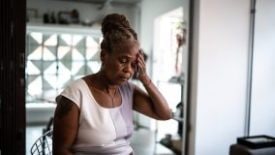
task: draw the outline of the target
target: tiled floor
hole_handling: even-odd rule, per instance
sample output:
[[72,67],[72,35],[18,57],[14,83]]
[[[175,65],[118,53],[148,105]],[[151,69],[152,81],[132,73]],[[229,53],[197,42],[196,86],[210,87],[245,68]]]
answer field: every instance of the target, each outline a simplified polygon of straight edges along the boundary
[[[136,130],[135,131],[132,138],[132,146],[134,149],[136,155],[173,155],[173,153],[168,149],[157,143],[156,144],[155,132],[147,129],[141,129],[143,128]],[[37,138],[41,136],[42,132],[42,130],[44,126],[38,125],[34,126],[28,126],[26,130],[26,155],[30,155],[30,149],[32,145]]]

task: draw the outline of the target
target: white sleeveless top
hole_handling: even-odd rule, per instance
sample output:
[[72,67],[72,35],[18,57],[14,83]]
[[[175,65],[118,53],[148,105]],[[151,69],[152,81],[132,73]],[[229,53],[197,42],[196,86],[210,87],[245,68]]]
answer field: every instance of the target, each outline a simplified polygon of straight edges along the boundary
[[[122,98],[122,102],[119,107],[111,108],[106,108],[98,104],[85,81],[83,79],[79,79],[74,82],[65,89],[60,95],[65,97],[69,99],[75,103],[80,110],[79,126],[75,144],[73,145],[73,149],[76,155],[129,155],[133,150],[130,144],[130,138],[132,134],[133,130],[133,113],[132,109],[133,99],[133,91],[134,85],[127,82],[118,88]],[[57,99],[60,97],[58,95]]]

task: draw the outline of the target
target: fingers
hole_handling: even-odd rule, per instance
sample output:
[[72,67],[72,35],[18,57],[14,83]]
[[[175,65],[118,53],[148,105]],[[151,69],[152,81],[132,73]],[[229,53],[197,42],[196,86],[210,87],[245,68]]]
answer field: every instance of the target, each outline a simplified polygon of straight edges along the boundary
[[139,53],[137,57],[137,67],[139,70],[138,69],[139,73],[140,76],[145,74],[146,72],[146,65],[144,59],[143,54]]
[[138,57],[137,61],[138,59],[138,64],[142,65],[139,67],[144,68],[145,68],[145,62],[142,56],[140,57]]
[[143,64],[145,68],[145,63],[144,59],[143,54],[139,53],[137,57],[137,63],[142,65],[140,67],[144,68],[143,67]]

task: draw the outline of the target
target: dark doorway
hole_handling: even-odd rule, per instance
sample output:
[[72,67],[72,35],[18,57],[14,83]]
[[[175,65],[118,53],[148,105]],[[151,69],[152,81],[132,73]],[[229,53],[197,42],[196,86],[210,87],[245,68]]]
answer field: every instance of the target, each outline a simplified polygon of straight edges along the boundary
[[25,24],[26,4],[25,0],[16,1],[18,0],[8,0],[6,1],[0,1],[1,12],[0,16],[1,24],[0,35],[1,33],[0,46],[0,135],[1,139],[0,142],[0,155],[25,155],[25,62],[24,58],[25,52]]

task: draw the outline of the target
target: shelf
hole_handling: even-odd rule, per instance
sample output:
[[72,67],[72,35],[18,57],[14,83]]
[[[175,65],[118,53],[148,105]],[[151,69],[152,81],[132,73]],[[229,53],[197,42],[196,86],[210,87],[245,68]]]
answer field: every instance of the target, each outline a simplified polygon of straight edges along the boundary
[[46,34],[53,33],[64,34],[62,33],[75,34],[92,35],[92,36],[101,37],[102,35],[100,29],[101,28],[95,27],[86,27],[79,25],[68,25],[52,24],[30,23],[29,24],[28,22],[26,31],[29,32],[41,32]]
[[179,117],[175,117],[171,118],[179,122],[183,122],[183,118]]
[[184,82],[184,77],[182,76],[174,76],[170,78],[168,82],[178,84],[183,84]]
[[166,147],[178,155],[181,155],[182,145],[181,139],[175,139],[169,140],[165,138],[161,139],[159,143],[164,146]]

